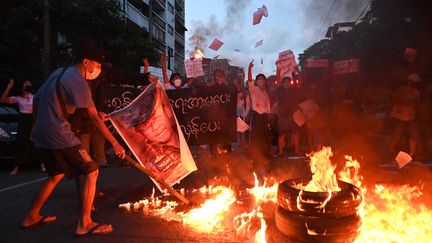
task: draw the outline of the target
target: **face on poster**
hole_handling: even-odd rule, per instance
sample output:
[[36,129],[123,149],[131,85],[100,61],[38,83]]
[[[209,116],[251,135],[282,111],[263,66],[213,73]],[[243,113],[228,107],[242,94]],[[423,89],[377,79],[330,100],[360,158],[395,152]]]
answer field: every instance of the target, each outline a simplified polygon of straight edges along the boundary
[[[182,163],[181,155],[181,151],[180,135],[176,120],[168,99],[162,87],[159,83],[155,83],[150,86],[127,107],[120,111],[115,112],[110,115],[111,120],[117,130],[140,163],[144,167],[151,171],[158,179],[162,179],[170,185],[174,184],[191,172]],[[184,148],[190,154],[189,147]]]

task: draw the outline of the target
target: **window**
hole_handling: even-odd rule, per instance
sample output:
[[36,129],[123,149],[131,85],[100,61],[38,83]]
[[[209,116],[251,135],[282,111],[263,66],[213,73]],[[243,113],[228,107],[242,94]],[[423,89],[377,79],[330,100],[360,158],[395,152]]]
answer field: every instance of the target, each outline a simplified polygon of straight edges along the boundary
[[173,15],[174,13],[174,7],[169,3],[167,3],[167,7],[170,13],[171,12]]
[[172,26],[168,24],[167,25],[167,32],[172,35],[173,35],[173,31],[174,31]]

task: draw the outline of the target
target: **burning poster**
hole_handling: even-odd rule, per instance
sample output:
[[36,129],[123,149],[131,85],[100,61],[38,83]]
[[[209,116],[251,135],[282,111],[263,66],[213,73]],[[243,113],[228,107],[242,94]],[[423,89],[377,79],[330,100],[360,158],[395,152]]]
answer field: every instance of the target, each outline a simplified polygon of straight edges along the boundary
[[[173,112],[166,94],[163,88],[158,82],[154,82],[132,102],[125,108],[110,114],[110,119],[117,131],[122,137],[141,165],[153,173],[157,179],[163,180],[171,186],[177,183],[189,174],[197,169],[194,161],[183,135],[174,113]],[[161,189],[157,183],[155,184]]]

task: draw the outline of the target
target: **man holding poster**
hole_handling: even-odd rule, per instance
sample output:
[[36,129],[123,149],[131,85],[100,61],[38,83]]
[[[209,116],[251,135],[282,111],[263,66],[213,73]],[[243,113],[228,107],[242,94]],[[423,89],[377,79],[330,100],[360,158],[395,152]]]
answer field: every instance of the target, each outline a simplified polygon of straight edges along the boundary
[[171,186],[175,184],[192,172],[197,169],[195,163],[178,124],[163,87],[157,82],[150,85],[146,90],[125,108],[110,115],[111,120],[117,130],[129,147],[142,166],[151,171],[156,178],[164,181]]

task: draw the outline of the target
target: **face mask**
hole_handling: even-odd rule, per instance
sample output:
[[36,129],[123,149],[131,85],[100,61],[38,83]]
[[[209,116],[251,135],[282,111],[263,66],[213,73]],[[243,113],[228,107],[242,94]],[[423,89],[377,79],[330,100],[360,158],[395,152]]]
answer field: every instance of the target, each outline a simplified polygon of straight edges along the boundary
[[182,80],[180,79],[174,79],[173,82],[174,86],[179,87],[181,86],[182,82]]
[[27,92],[31,92],[33,90],[31,85],[26,85],[28,86],[24,86],[24,91]]
[[101,69],[97,68],[93,68],[93,71],[91,72],[87,71],[87,70],[86,68],[86,72],[85,79],[88,80],[93,80],[97,78],[100,74],[101,73]]

